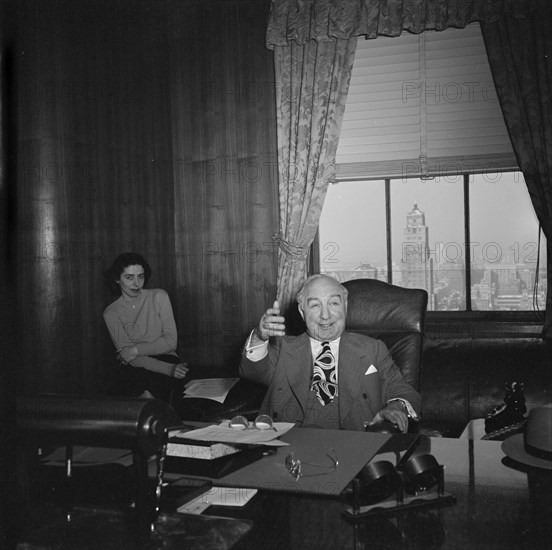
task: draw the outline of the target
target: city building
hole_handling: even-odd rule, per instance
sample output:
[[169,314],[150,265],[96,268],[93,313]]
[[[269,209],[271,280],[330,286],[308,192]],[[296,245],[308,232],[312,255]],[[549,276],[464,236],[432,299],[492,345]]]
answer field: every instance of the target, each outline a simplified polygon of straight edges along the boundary
[[423,288],[427,290],[429,294],[429,300],[428,309],[434,309],[433,298],[433,260],[430,256],[429,239],[429,230],[425,220],[425,214],[419,209],[417,204],[415,203],[412,210],[407,214],[406,221],[406,226],[403,227],[403,236],[401,266],[401,276],[402,286],[409,288]]

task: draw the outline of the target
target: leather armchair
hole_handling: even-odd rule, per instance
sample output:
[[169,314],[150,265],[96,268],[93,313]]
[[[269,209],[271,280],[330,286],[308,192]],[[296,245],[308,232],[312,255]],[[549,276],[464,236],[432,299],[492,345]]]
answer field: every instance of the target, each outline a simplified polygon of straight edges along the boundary
[[372,279],[356,279],[342,283],[348,291],[348,306],[346,326],[348,331],[360,333],[379,339],[387,345],[395,362],[408,383],[420,392],[422,356],[423,352],[425,318],[428,298],[426,290],[405,288]]

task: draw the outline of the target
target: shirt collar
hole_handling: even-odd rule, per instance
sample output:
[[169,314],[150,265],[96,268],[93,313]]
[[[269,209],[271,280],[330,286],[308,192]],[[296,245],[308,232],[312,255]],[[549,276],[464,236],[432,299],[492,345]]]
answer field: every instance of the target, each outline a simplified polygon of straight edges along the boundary
[[[313,354],[318,354],[322,346],[322,342],[314,339],[309,336],[311,347]],[[332,352],[336,355],[338,351],[339,347],[340,340],[341,336],[329,342]]]

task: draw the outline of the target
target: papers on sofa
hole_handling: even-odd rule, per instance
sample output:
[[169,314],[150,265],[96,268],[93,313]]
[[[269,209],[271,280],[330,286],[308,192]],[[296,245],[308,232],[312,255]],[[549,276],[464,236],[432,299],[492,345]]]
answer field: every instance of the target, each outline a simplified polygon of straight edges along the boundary
[[185,385],[184,398],[199,398],[210,399],[223,404],[231,388],[238,382],[239,378],[210,378],[208,379],[199,379],[190,381]]

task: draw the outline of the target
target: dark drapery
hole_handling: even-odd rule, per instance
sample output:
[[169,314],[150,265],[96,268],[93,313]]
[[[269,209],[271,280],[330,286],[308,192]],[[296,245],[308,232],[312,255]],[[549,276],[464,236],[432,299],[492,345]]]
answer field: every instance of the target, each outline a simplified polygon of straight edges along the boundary
[[543,4],[525,19],[517,19],[507,15],[495,23],[482,25],[482,31],[497,93],[517,159],[525,178],[535,211],[547,240],[548,274],[548,285],[546,307],[547,312],[542,337],[552,339],[552,231],[552,6]]

